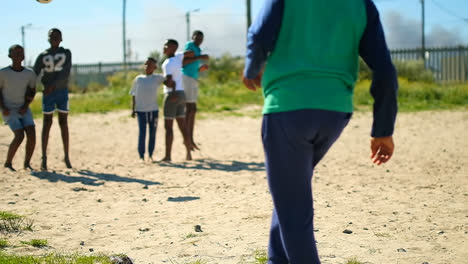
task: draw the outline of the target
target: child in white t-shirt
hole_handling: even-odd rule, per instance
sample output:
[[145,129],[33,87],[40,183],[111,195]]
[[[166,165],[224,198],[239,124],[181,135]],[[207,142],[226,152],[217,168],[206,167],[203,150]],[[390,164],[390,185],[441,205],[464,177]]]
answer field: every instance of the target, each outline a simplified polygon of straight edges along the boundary
[[6,160],[4,166],[14,172],[15,170],[12,165],[12,160],[26,133],[26,151],[24,163],[24,168],[31,170],[30,161],[34,151],[36,139],[35,132],[35,126],[29,105],[32,101],[35,95],[36,74],[31,70],[22,66],[22,62],[24,59],[24,49],[19,45],[13,45],[9,50],[9,56],[12,61],[12,65],[4,68],[0,70],[0,106],[2,113],[3,120],[9,125],[14,134],[14,138],[9,147]]
[[193,144],[186,130],[185,109],[185,96],[182,78],[182,69],[185,58],[194,57],[194,51],[187,51],[183,53],[176,53],[178,46],[178,41],[169,38],[164,45],[164,53],[167,57],[167,58],[162,65],[164,76],[170,80],[174,80],[175,86],[173,87],[165,86],[164,111],[166,138],[166,153],[163,161],[171,161],[171,153],[173,138],[173,121],[175,118],[183,137],[186,150],[186,160],[192,160],[191,152],[194,148]]
[[148,154],[150,160],[153,161],[153,154],[155,147],[157,123],[158,123],[158,110],[157,95],[159,86],[163,83],[169,87],[173,87],[174,83],[171,81],[166,81],[166,78],[159,74],[154,74],[154,72],[157,68],[157,61],[153,58],[148,58],[144,65],[145,73],[137,76],[134,81],[130,93],[132,96],[132,117],[137,116],[139,128],[138,147],[139,158],[144,161],[146,135],[146,127],[148,126],[149,131]]

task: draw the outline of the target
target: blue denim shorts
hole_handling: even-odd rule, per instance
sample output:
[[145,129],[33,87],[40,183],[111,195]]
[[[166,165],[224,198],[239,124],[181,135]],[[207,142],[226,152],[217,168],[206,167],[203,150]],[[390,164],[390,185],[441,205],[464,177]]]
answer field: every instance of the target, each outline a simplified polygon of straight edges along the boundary
[[62,89],[60,90],[55,90],[49,94],[45,96],[43,96],[43,113],[46,114],[52,114],[57,108],[58,112],[67,113],[69,112],[69,102],[68,89]]
[[32,113],[30,109],[28,109],[26,113],[24,115],[20,115],[17,111],[11,111],[9,115],[5,117],[3,114],[3,119],[5,123],[9,126],[12,131],[23,129],[30,126],[35,126]]

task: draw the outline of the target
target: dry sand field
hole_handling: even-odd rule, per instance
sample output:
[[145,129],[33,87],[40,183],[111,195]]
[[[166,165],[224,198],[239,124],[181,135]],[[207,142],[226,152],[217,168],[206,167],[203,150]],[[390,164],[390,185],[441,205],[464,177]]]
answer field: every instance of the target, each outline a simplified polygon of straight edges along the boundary
[[[253,252],[266,250],[272,204],[268,192],[260,134],[261,119],[246,117],[210,117],[197,121],[195,134],[202,150],[193,154],[194,161],[185,161],[180,132],[175,130],[173,163],[140,163],[137,157],[137,124],[126,111],[104,114],[75,115],[70,117],[71,141],[71,159],[74,169],[65,169],[58,123],[54,118],[49,145],[49,172],[17,170],[16,174],[0,167],[0,210],[24,215],[34,220],[34,232],[5,236],[11,244],[20,245],[20,241],[35,238],[48,240],[50,247],[39,249],[27,246],[9,247],[5,252],[20,254],[72,253],[94,254],[126,253],[137,263],[187,263],[202,259],[206,263],[254,263]],[[344,263],[353,256],[363,263],[404,264],[468,264],[468,112],[437,112],[403,113],[399,115],[395,134],[396,152],[389,163],[379,167],[372,164],[369,158],[370,113],[356,113],[340,138],[317,168],[313,179],[316,237],[322,263]],[[12,134],[7,126],[0,126],[0,158],[3,165]],[[162,159],[164,148],[164,127],[160,119],[157,135],[156,159]],[[32,164],[35,169],[40,166],[40,132],[43,124],[39,118],[36,122],[38,140]],[[14,166],[20,170],[23,161],[23,145],[14,160]],[[197,224],[202,232],[194,231]]]

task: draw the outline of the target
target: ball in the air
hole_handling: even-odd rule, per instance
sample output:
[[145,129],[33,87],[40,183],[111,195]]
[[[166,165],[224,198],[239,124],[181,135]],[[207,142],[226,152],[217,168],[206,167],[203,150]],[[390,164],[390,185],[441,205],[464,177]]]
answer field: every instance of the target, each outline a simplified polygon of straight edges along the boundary
[[44,3],[44,4],[52,2],[52,0],[35,0],[40,3]]

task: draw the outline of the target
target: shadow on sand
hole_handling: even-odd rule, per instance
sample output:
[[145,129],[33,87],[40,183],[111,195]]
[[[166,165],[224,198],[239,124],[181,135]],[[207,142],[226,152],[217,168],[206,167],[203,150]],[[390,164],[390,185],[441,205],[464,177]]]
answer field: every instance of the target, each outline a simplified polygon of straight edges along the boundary
[[190,162],[175,163],[167,162],[157,162],[159,166],[164,167],[169,167],[185,169],[210,170],[216,170],[229,172],[248,171],[265,171],[265,165],[262,161],[261,163],[255,162],[250,162],[228,161],[220,161],[208,159],[198,159]]
[[167,200],[167,201],[172,202],[184,202],[189,201],[198,200],[201,198],[199,197],[186,196],[182,196],[180,197],[169,197]]
[[[104,185],[104,181],[111,182],[135,183],[139,183],[145,185],[161,185],[161,183],[159,182],[150,181],[120,176],[115,174],[99,173],[88,170],[81,170],[77,171],[74,171],[67,175],[51,171],[35,171],[30,174],[41,179],[45,179],[51,182],[56,182],[61,181],[69,183],[75,183],[79,182],[85,185],[96,186]],[[79,176],[74,176],[71,174],[79,174]]]

